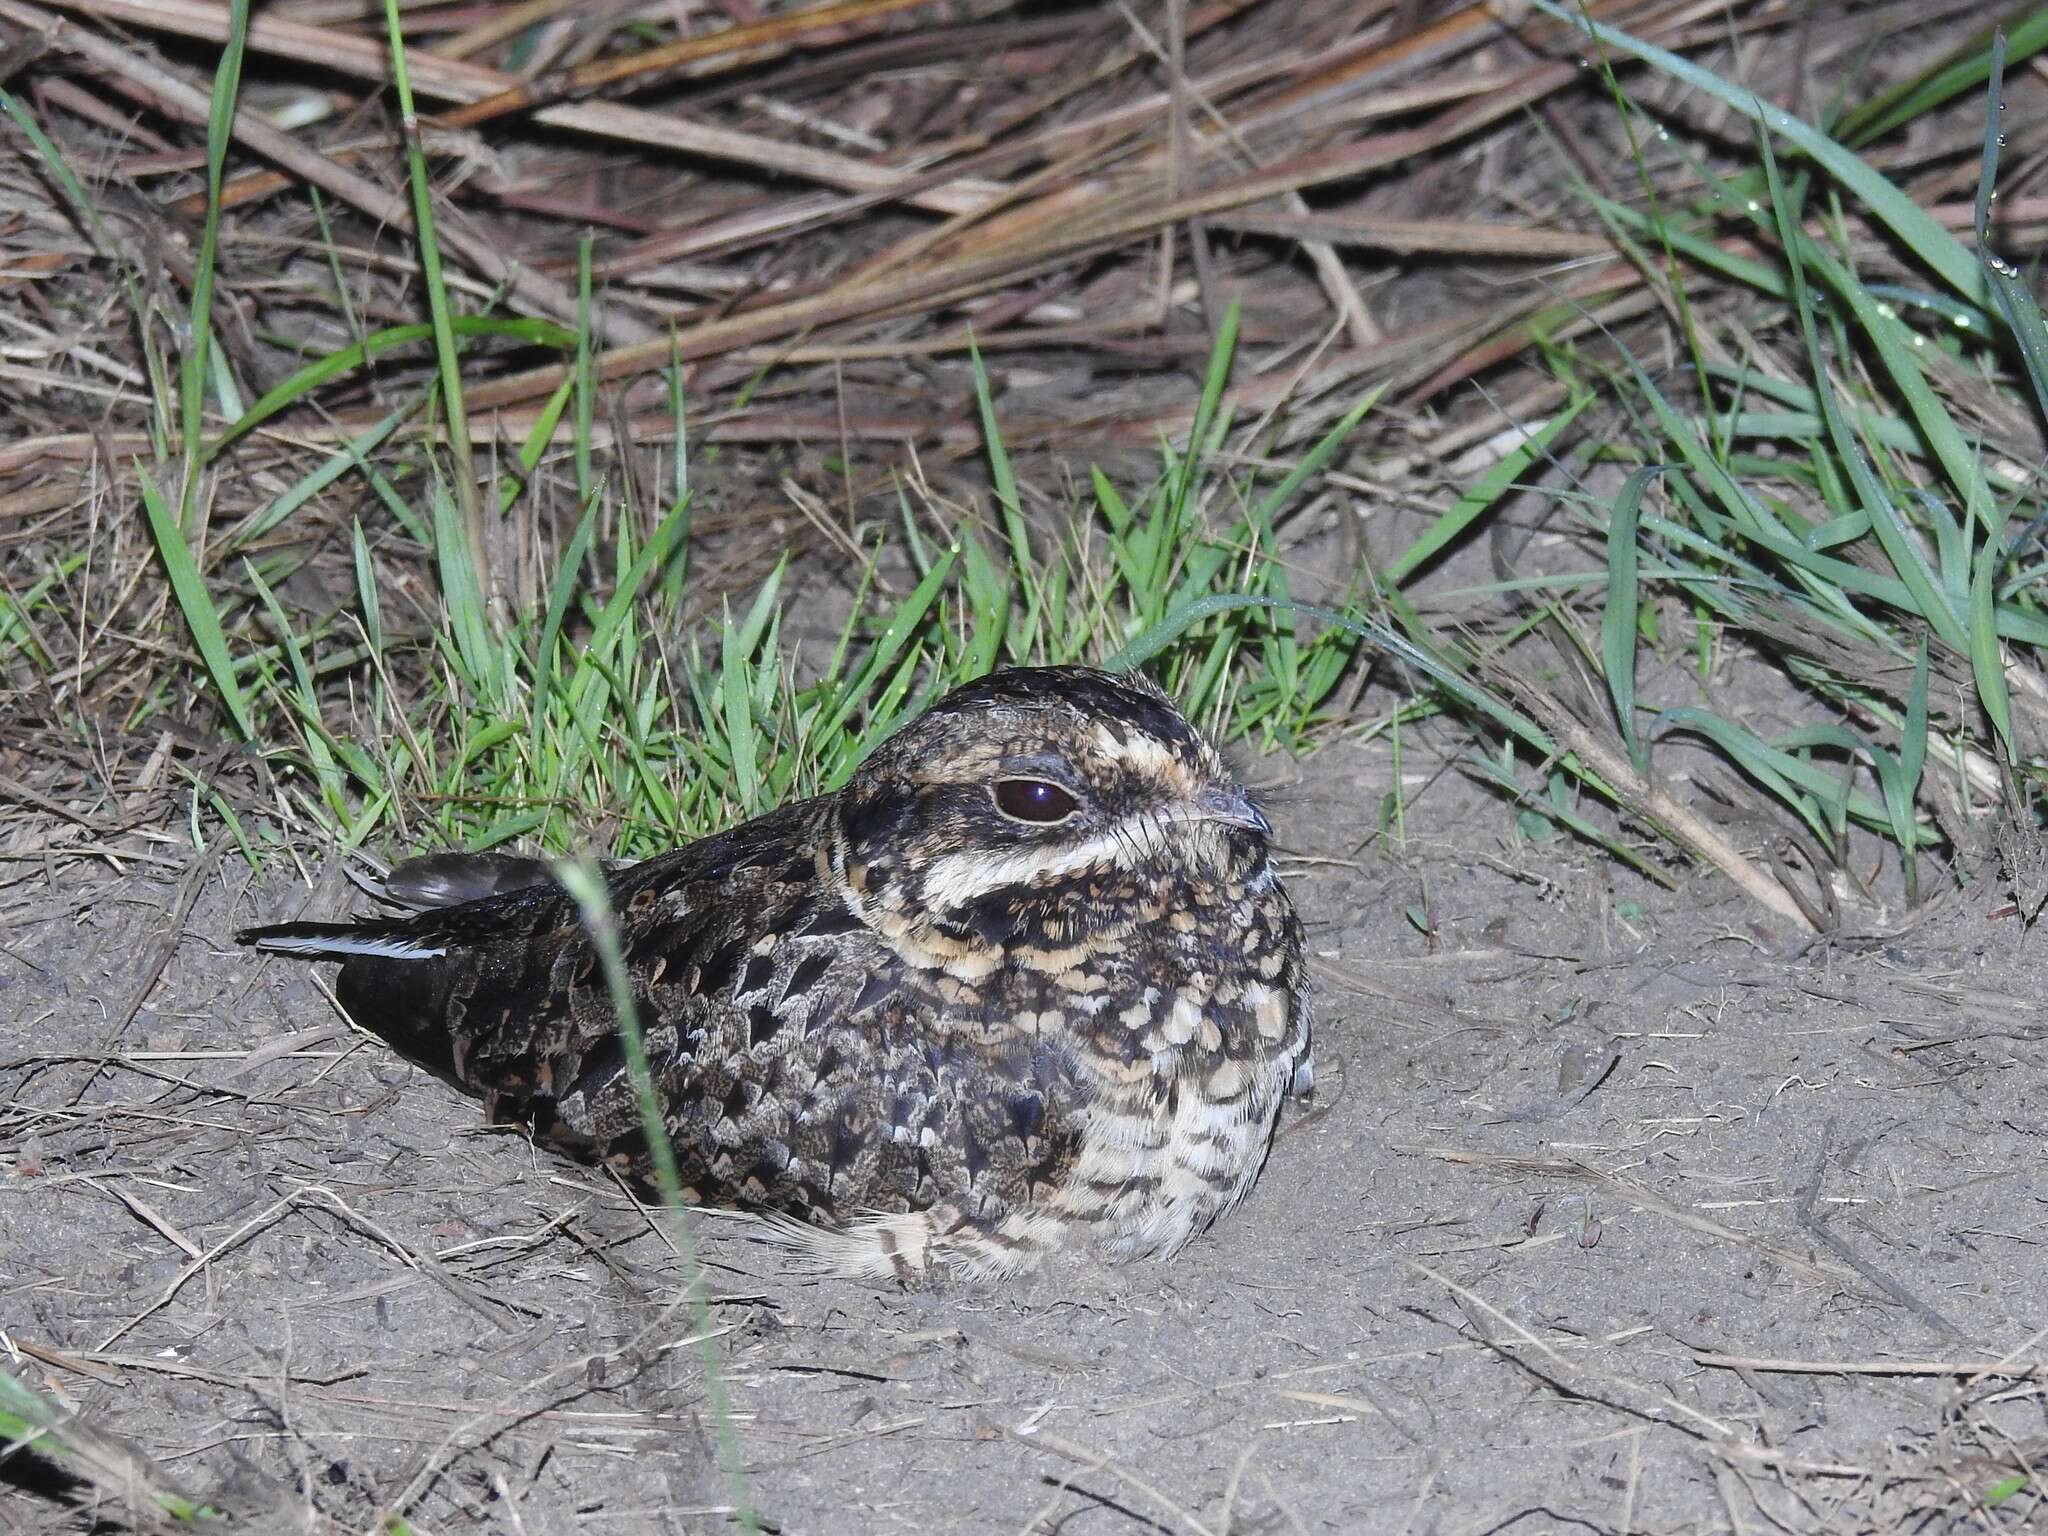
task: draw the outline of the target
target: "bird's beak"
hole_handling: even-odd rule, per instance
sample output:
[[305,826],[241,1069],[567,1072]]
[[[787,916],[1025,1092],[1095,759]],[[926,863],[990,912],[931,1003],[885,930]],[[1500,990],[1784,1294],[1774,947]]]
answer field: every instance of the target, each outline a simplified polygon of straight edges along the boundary
[[1272,830],[1269,822],[1242,787],[1232,784],[1208,787],[1194,796],[1192,802],[1196,818],[1252,830],[1269,838]]

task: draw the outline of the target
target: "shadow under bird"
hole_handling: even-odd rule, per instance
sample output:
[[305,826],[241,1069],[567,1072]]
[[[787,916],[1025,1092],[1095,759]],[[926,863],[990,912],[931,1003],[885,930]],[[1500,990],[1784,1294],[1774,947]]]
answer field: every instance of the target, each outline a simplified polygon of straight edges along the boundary
[[[781,1230],[823,1270],[907,1278],[934,1268],[986,1275],[1029,1269],[1055,1248],[1086,1243],[1107,1259],[1171,1255],[1243,1198],[1260,1173],[1285,1094],[1308,1086],[1310,1049],[1301,924],[1269,858],[1269,825],[1210,745],[1161,692],[1137,676],[1063,667],[1004,670],[954,690],[875,749],[844,787],[606,875],[663,1123],[691,1195],[804,1217]],[[600,960],[571,900],[533,859],[443,854],[394,870],[392,894],[424,909],[400,919],[251,928],[237,938],[266,952],[342,962],[337,997],[356,1022],[484,1097],[491,1118],[528,1120],[541,1138],[645,1180],[653,1168]]]

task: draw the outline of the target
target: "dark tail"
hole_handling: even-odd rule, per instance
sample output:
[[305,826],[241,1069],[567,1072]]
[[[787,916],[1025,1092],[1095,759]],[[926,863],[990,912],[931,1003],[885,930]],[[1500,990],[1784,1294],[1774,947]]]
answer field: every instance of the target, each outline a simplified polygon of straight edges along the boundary
[[297,923],[245,929],[236,934],[237,942],[270,954],[342,963],[334,984],[335,996],[349,1017],[431,1071],[461,1085],[446,1016],[453,977],[446,936],[419,932],[410,921],[369,921],[353,924]]
[[428,960],[447,954],[446,942],[435,934],[419,932],[409,921],[370,921],[356,924],[298,923],[243,929],[235,935],[237,943],[265,952],[303,958],[345,961],[357,957],[376,957],[389,960]]
[[[335,999],[354,1022],[433,1071],[470,1087],[503,1090],[508,1086],[496,1065],[474,1077],[461,1069],[473,1049],[495,1058],[518,1048],[518,1031],[536,1027],[529,1016],[550,997],[551,967],[565,933],[574,934],[573,911],[552,884],[520,885],[490,896],[427,909],[406,917],[371,918],[351,923],[297,923],[249,928],[235,935],[239,943],[269,954],[341,964],[333,983]],[[453,864],[454,875],[520,872],[508,862],[466,868]],[[496,1043],[500,1032],[513,1030],[512,1045]],[[444,886],[427,894],[452,895]]]

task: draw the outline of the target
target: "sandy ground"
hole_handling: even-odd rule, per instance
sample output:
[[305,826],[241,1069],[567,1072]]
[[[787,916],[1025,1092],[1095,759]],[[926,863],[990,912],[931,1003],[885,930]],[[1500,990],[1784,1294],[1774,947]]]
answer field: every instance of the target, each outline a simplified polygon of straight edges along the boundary
[[[728,1452],[769,1531],[1050,1533],[1927,1531],[2016,1529],[2045,1516],[2038,1479],[2015,1493],[2010,1471],[2048,1456],[2043,1383],[2048,1197],[2038,946],[1988,889],[1883,940],[1805,946],[1708,877],[1668,894],[1564,843],[1515,844],[1509,812],[1449,774],[1410,808],[1405,846],[1365,845],[1390,768],[1383,752],[1340,748],[1310,760],[1276,809],[1320,962],[1317,1100],[1290,1116],[1255,1197],[1178,1260],[1108,1271],[1074,1263],[1022,1285],[917,1290],[792,1278],[736,1217],[697,1217],[710,1297],[708,1341],[694,1334],[677,1259],[624,1190],[480,1120],[478,1106],[337,1021],[317,970],[255,959],[226,943],[237,922],[347,906],[341,882],[255,889],[234,861],[59,881],[0,938],[0,1321],[21,1373],[241,1516],[234,1530],[296,1530],[315,1508],[352,1530],[400,1504],[429,1532],[522,1535],[733,1530]],[[42,1492],[0,1483],[0,1531],[77,1531],[80,1518]],[[707,1342],[731,1402],[722,1424],[706,1392]]]

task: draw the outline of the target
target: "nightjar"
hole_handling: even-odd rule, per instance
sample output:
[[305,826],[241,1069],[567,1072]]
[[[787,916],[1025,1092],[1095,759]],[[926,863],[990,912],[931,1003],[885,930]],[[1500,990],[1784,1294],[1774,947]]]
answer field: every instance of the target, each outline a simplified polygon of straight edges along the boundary
[[[956,689],[876,748],[844,787],[606,875],[667,1134],[692,1195],[806,1218],[783,1226],[821,1267],[843,1274],[907,1277],[932,1268],[993,1275],[1029,1268],[1056,1246],[1086,1242],[1107,1258],[1172,1255],[1247,1194],[1267,1155],[1283,1096],[1308,1082],[1310,1049],[1301,924],[1268,858],[1269,825],[1210,745],[1162,693],[1137,676],[1058,666],[1003,671]],[[402,919],[257,928],[238,939],[275,953],[342,961],[336,994],[356,1022],[484,1096],[491,1117],[526,1119],[544,1139],[644,1179],[652,1168],[608,991],[575,907],[536,860],[440,855],[395,870],[393,889],[424,909]]]

